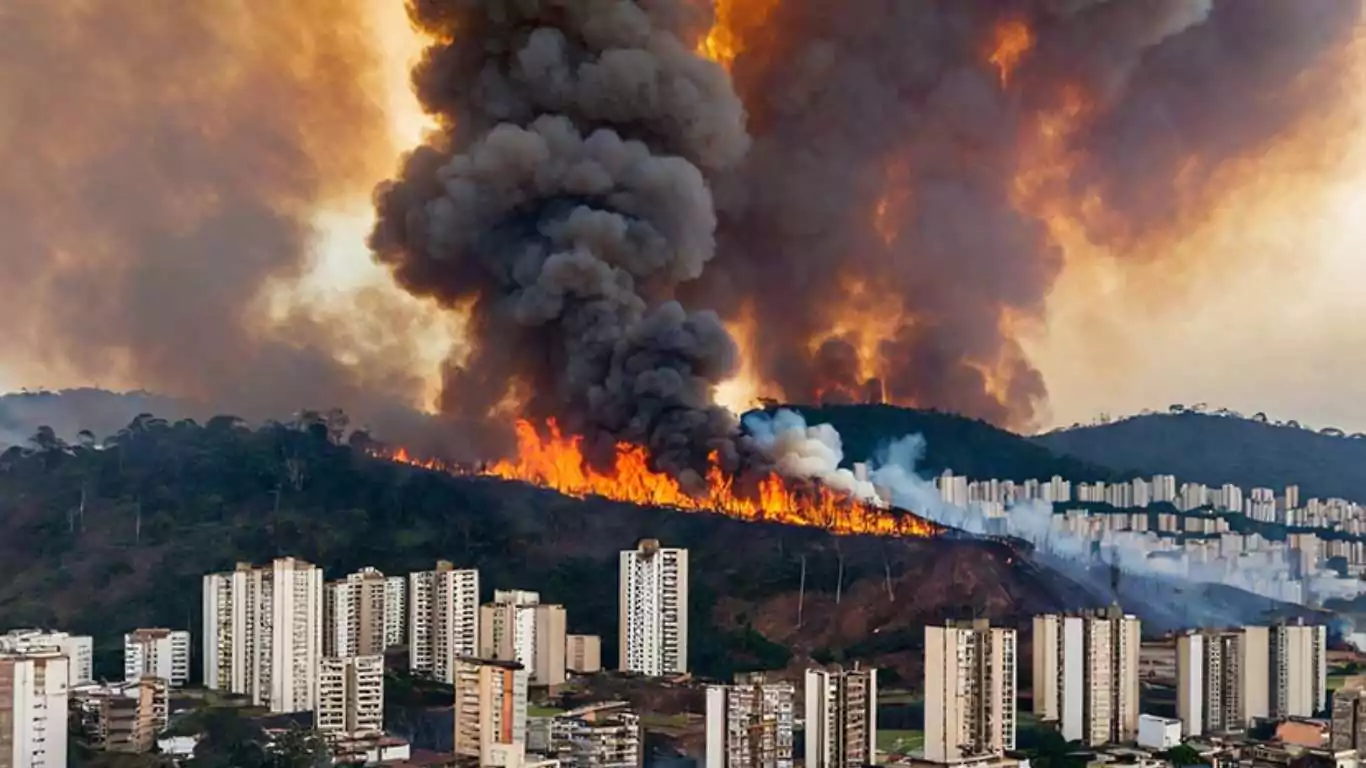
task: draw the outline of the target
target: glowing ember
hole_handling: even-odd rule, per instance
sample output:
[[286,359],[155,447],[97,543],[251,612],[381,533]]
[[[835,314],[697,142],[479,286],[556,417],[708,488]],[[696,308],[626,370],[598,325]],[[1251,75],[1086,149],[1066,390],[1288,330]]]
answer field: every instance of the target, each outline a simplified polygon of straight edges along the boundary
[[1026,23],[1017,19],[1003,21],[996,29],[995,44],[988,61],[997,68],[1002,89],[1008,87],[1011,75],[1022,59],[1031,49],[1034,43],[1033,33]]
[[[868,535],[923,538],[938,535],[943,528],[914,515],[887,510],[820,486],[795,490],[774,474],[760,481],[754,497],[742,495],[734,489],[734,480],[713,463],[707,474],[707,491],[699,496],[687,493],[672,476],[651,470],[644,447],[618,443],[611,471],[595,470],[585,461],[579,436],[564,436],[555,422],[548,422],[543,435],[528,420],[517,421],[518,456],[483,468],[479,474],[529,483],[578,498],[594,496],[643,505],[669,507],[685,511],[716,512],[735,519],[822,528],[840,535]],[[404,448],[390,456],[394,461],[435,470],[452,471],[438,462],[414,459]]]

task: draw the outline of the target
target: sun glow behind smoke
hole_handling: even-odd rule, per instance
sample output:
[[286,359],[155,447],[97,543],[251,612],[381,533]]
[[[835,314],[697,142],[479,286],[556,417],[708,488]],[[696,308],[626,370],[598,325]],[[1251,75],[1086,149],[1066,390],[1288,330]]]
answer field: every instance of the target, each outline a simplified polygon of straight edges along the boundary
[[[370,187],[357,188],[353,195],[316,212],[313,219],[316,232],[312,269],[295,283],[274,286],[269,299],[274,321],[283,323],[291,312],[302,311],[325,318],[350,345],[381,344],[394,340],[374,337],[387,332],[401,333],[412,347],[425,387],[417,400],[409,405],[431,411],[440,388],[439,365],[460,336],[464,318],[458,313],[443,312],[397,287],[386,270],[374,262],[364,241],[375,219]],[[379,89],[371,97],[383,105],[390,139],[388,150],[395,165],[400,162],[401,153],[420,144],[436,123],[422,110],[411,88],[411,71],[428,42],[408,22],[403,3],[390,0],[369,0],[367,10],[372,19],[373,42],[381,54],[381,71],[376,79]],[[389,331],[374,328],[376,312],[385,316]],[[345,363],[355,352],[343,348],[335,352]]]
[[[1192,186],[1189,173],[1177,177],[1173,195],[1186,202],[1174,227],[1135,234],[1120,246],[1103,247],[1088,236],[1088,226],[1116,215],[1099,194],[1067,186],[1076,159],[1066,153],[1067,136],[1087,129],[1090,96],[1065,83],[1036,123],[1015,182],[1015,204],[1041,219],[1065,257],[1065,268],[1049,295],[1045,322],[1021,337],[1028,355],[1045,374],[1050,388],[1053,424],[1084,421],[1101,412],[1128,413],[1170,402],[1213,401],[1241,410],[1291,412],[1302,418],[1331,423],[1354,410],[1350,402],[1324,403],[1332,388],[1307,401],[1297,396],[1297,366],[1329,368],[1349,379],[1366,375],[1366,370],[1343,361],[1336,349],[1360,345],[1364,339],[1345,304],[1329,300],[1327,285],[1359,285],[1366,273],[1360,254],[1366,235],[1366,99],[1366,32],[1360,32],[1342,64],[1358,86],[1347,103],[1329,103],[1291,128],[1264,153],[1240,158],[1217,169],[1202,188]],[[1219,360],[1281,360],[1250,378]],[[1193,172],[1199,159],[1192,157],[1186,167]]]

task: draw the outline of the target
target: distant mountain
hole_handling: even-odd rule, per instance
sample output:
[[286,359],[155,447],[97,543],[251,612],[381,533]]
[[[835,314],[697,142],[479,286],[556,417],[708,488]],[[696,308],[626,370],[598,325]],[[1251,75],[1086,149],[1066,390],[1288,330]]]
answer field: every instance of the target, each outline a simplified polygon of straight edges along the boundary
[[781,407],[801,412],[809,424],[829,423],[840,433],[847,463],[870,460],[893,440],[910,435],[919,435],[925,439],[925,457],[916,467],[923,475],[938,475],[946,469],[975,478],[996,478],[1020,481],[1033,478],[1046,479],[1058,475],[1075,482],[1115,479],[1117,473],[1100,463],[1059,454],[1049,447],[981,421],[946,412],[905,408],[888,405],[855,405],[803,406],[785,405]]
[[1034,437],[1033,443],[1080,460],[1145,475],[1160,473],[1176,475],[1180,481],[1188,480],[1213,485],[1231,482],[1245,488],[1268,487],[1279,490],[1289,484],[1299,484],[1302,496],[1337,497],[1366,502],[1366,439],[1314,432],[1291,425],[1278,425],[1246,418],[1189,413],[1142,415],[1107,424],[1061,430]]

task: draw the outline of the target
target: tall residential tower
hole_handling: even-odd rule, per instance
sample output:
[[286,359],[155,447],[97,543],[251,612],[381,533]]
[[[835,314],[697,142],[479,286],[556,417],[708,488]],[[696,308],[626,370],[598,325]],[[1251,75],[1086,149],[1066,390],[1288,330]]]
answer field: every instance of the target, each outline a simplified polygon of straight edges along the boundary
[[1033,690],[1034,712],[1042,720],[1058,723],[1064,738],[1091,746],[1135,741],[1137,734],[1139,711],[1139,686],[1138,665],[1141,637],[1139,620],[1113,606],[1108,609],[1076,615],[1039,615],[1033,620]]
[[686,673],[688,669],[688,554],[686,549],[662,548],[656,539],[641,540],[636,550],[620,552],[620,623],[619,666],[621,670],[655,676]]
[[1016,723],[1017,637],[1014,629],[991,628],[985,620],[970,622],[950,622],[943,626],[927,626],[925,638],[925,759],[938,763],[960,763],[1002,753],[1015,748]]
[[411,670],[428,674],[441,682],[454,683],[456,662],[460,657],[477,657],[479,634],[479,573],[472,569],[456,569],[449,561],[439,561],[434,570],[409,574],[409,637]]
[[323,641],[322,622],[323,576],[320,568],[293,558],[279,558],[270,566],[257,568],[241,562],[233,572],[206,575],[203,580],[203,674],[206,688],[248,695],[255,706],[266,706],[276,713],[314,710],[317,699],[317,676]]

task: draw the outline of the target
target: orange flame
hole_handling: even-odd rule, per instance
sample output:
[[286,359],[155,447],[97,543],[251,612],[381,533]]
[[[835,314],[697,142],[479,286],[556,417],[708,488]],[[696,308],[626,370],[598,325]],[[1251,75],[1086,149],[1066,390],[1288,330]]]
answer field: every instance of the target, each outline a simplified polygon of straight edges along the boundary
[[696,50],[698,54],[716,62],[729,71],[734,60],[744,49],[744,41],[750,33],[763,27],[768,16],[778,4],[779,0],[716,0],[714,24],[706,36],[699,41]]
[[[940,534],[943,528],[912,514],[884,509],[821,486],[804,489],[791,487],[775,473],[761,479],[754,497],[736,491],[734,478],[721,470],[714,458],[706,475],[707,491],[697,495],[686,492],[674,477],[651,469],[647,452],[643,447],[619,442],[610,470],[596,470],[585,460],[580,436],[565,436],[553,419],[547,423],[544,436],[530,421],[518,420],[516,424],[518,456],[483,468],[478,474],[529,483],[576,498],[597,497],[643,505],[669,507],[684,511],[718,513],[734,519],[821,528],[839,535],[865,535],[924,538]],[[390,457],[393,461],[440,471],[454,471],[438,462],[417,460],[401,447]]]
[[998,70],[1001,87],[1006,88],[1016,67],[1032,48],[1034,43],[1033,33],[1028,24],[1018,19],[1011,19],[1002,22],[996,27],[994,47],[987,60]]

